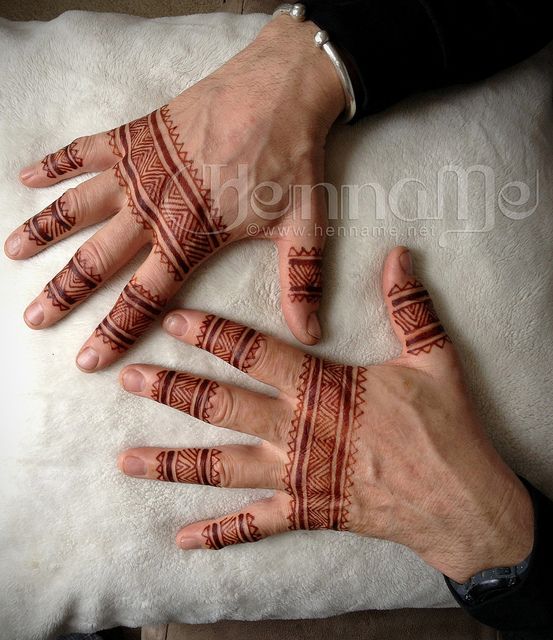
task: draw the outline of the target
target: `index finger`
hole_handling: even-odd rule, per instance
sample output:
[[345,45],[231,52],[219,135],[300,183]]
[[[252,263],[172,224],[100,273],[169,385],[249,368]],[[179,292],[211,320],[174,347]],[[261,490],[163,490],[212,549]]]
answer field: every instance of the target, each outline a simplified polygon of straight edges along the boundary
[[297,381],[302,369],[302,364],[305,353],[279,340],[228,319],[198,311],[186,310],[178,310],[170,313],[165,319],[163,325],[165,330],[182,342],[196,346],[211,353],[257,380],[275,387],[284,393],[295,397],[297,389]]

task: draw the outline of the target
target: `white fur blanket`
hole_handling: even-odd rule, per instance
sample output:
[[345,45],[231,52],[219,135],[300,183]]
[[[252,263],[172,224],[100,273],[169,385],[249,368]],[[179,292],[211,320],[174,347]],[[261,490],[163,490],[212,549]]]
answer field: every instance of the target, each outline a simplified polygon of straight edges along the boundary
[[[174,544],[174,532],[185,523],[233,511],[264,492],[193,487],[132,480],[121,475],[115,467],[116,454],[129,445],[192,446],[245,441],[247,437],[214,428],[122,391],[116,381],[120,365],[90,376],[80,373],[73,364],[79,347],[113,303],[132,272],[132,265],[56,327],[40,332],[29,331],[21,319],[25,306],[89,234],[87,230],[26,262],[1,261],[2,380],[0,574],[0,635],[4,640],[40,638],[65,630],[87,630],[120,624],[135,626],[169,621],[206,622],[222,619],[314,617],[361,609],[452,605],[441,577],[402,546],[343,533],[297,532],[218,552],[181,552]],[[479,407],[498,448],[516,470],[553,495],[551,383],[553,271],[551,261],[553,234],[552,123],[553,51],[549,49],[514,69],[481,84],[422,96],[354,127],[337,127],[328,148],[328,178],[338,184],[365,185],[357,199],[350,189],[349,219],[332,221],[337,236],[329,241],[325,261],[324,340],[314,351],[334,359],[369,363],[382,361],[398,351],[381,300],[379,278],[384,255],[396,243],[409,245],[452,337],[461,349]],[[49,23],[0,23],[0,236],[61,194],[67,184],[40,191],[23,188],[16,178],[20,167],[82,134],[103,130],[152,110],[217,66],[252,39],[266,18],[217,15],[151,20],[116,15],[70,12]],[[212,311],[291,339],[280,315],[275,250],[269,242],[236,244],[204,265],[178,297],[176,304]],[[243,377],[198,350],[178,345],[157,327],[121,363],[139,361],[190,370],[244,384]],[[468,206],[457,208],[457,189],[449,165],[468,171]]]

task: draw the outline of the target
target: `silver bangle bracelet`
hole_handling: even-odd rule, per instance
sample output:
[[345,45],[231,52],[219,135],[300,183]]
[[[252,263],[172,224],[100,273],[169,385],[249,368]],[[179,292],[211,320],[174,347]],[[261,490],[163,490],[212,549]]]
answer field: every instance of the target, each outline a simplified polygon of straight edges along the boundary
[[[319,30],[314,37],[314,42],[317,47],[323,49],[330,59],[337,73],[343,89],[346,105],[341,118],[341,122],[348,122],[352,120],[356,112],[356,101],[353,86],[349,74],[345,65],[333,44],[330,41],[328,33],[323,30]],[[301,22],[306,20],[306,7],[301,3],[291,4],[286,3],[279,6],[273,13],[273,17],[283,15],[287,15],[296,21]]]

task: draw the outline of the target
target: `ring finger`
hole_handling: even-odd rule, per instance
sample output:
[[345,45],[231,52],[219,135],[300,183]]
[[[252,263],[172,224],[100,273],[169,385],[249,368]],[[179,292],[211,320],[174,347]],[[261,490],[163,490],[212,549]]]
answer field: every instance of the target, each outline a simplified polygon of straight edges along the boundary
[[286,460],[280,460],[279,450],[267,444],[261,445],[224,445],[213,448],[162,449],[153,447],[128,449],[119,456],[118,465],[124,473],[134,477],[181,483],[207,485],[232,488],[260,488],[277,489],[284,488],[282,480]]

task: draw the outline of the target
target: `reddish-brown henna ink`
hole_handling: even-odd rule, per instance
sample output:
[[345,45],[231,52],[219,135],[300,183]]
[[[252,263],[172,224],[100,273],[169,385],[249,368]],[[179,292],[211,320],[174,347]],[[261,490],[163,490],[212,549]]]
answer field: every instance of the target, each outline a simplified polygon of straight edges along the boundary
[[356,451],[356,432],[363,409],[366,374],[366,369],[329,363],[309,355],[305,355],[297,391],[297,404],[288,441],[288,460],[284,481],[286,488],[292,499],[288,517],[289,529],[325,529],[348,530],[351,484]]
[[55,178],[76,170],[83,166],[83,161],[79,154],[77,147],[77,141],[73,141],[68,145],[55,153],[47,155],[42,161],[43,169],[49,178]]
[[405,343],[408,353],[415,355],[423,353],[429,353],[433,347],[442,348],[451,341],[440,322],[429,295],[421,283],[414,278],[403,286],[395,285],[388,291],[388,296],[394,309],[392,313],[394,321],[401,329],[405,337]]
[[43,246],[58,238],[72,229],[75,224],[75,217],[70,214],[67,205],[62,196],[47,207],[42,211],[24,223],[24,230],[27,234],[30,240],[34,242],[38,246]]
[[122,158],[115,168],[119,184],[125,188],[129,205],[138,222],[153,234],[154,249],[176,281],[180,281],[196,266],[228,240],[230,236],[226,231],[221,217],[213,206],[213,202],[198,173],[178,137],[177,128],[173,125],[168,107],[164,106],[151,114],[113,130],[110,135],[110,143],[114,152]]
[[154,400],[177,409],[209,423],[209,412],[212,407],[211,401],[219,385],[214,381],[197,377],[181,372],[164,370],[157,374],[157,379],[152,388],[151,396]]
[[303,302],[314,303],[319,302],[322,294],[322,249],[315,247],[308,250],[302,246],[299,250],[293,247],[289,250],[288,257],[288,267],[290,288],[288,293],[289,299],[293,302]]
[[67,310],[86,298],[90,293],[94,289],[101,283],[101,276],[97,272],[95,267],[87,258],[83,251],[79,250],[66,266],[46,286],[44,291],[54,306],[63,311]]
[[220,475],[219,470],[221,450],[215,449],[188,448],[190,449],[172,450],[162,451],[156,458],[159,464],[156,468],[157,479],[173,482],[220,486]]
[[208,351],[244,372],[251,368],[259,356],[261,348],[265,341],[261,333],[228,320],[223,319],[213,315],[208,315],[201,324],[200,331],[196,339],[196,346]]
[[203,529],[202,534],[205,546],[211,549],[221,549],[224,547],[235,544],[249,542],[253,542],[262,539],[258,529],[254,524],[254,517],[251,513],[246,513],[227,517],[208,525]]
[[167,301],[159,296],[153,294],[138,282],[134,277],[120,295],[115,305],[108,315],[95,330],[95,335],[100,338],[114,350],[122,352],[132,346],[136,340],[144,334],[150,325],[161,312]]

